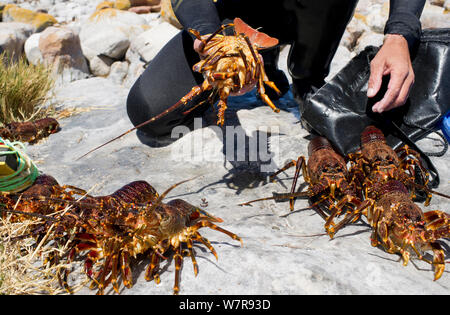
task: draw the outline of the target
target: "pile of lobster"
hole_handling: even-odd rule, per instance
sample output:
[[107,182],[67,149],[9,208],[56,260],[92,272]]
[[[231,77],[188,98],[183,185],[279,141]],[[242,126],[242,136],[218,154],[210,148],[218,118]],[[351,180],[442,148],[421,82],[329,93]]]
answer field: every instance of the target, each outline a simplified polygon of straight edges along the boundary
[[[34,185],[20,195],[1,196],[4,213],[11,213],[19,219],[31,217],[43,219],[29,233],[40,240],[48,236],[50,229],[52,233],[48,240],[53,242],[56,246],[69,243],[69,252],[48,259],[55,262],[63,259],[70,262],[83,254],[85,272],[92,281],[92,287],[97,287],[100,295],[110,283],[117,293],[119,289],[118,279],[120,275],[125,287],[131,287],[132,283],[130,261],[131,257],[135,258],[142,254],[149,255],[151,261],[146,271],[145,279],[159,281],[159,263],[170,251],[175,261],[175,277],[174,294],[179,292],[180,271],[183,259],[186,254],[191,257],[195,274],[199,271],[192,246],[194,241],[202,243],[217,257],[216,252],[210,242],[198,233],[199,228],[206,227],[225,233],[236,240],[242,241],[238,236],[215,225],[222,220],[180,199],[164,203],[162,201],[166,194],[178,184],[171,187],[160,196],[152,186],[144,181],[132,182],[109,196],[92,197],[84,190],[71,186],[60,186],[52,176],[43,175],[36,180]],[[258,94],[275,112],[279,111],[266,94],[264,84],[280,93],[274,82],[269,81],[265,73],[262,59],[258,54],[258,50],[278,45],[278,40],[251,28],[237,17],[232,23],[224,25],[212,34],[202,36],[195,30],[189,30],[201,43],[199,54],[203,56],[202,60],[193,66],[193,70],[202,74],[205,80],[201,85],[196,86],[178,102],[165,111],[108,142],[115,140],[137,128],[154,121],[187,103],[202,92],[212,91],[208,99],[211,103],[218,96],[218,124],[223,126],[228,96],[248,85],[256,85]],[[0,135],[14,140],[18,139],[33,142],[58,130],[58,124],[48,119],[38,123],[10,124],[0,131]],[[60,275],[60,282],[70,292],[70,288],[67,282],[69,270],[63,270]],[[234,26],[234,35],[228,36],[221,34],[224,30]]]
[[2,128],[0,128],[0,137],[12,141],[17,141],[28,142],[33,144],[44,138],[49,136],[51,134],[58,132],[60,128],[59,124],[57,120],[53,118],[47,117],[48,118],[39,119],[34,121],[20,122],[11,122],[7,124]]
[[[180,291],[180,273],[184,257],[190,256],[196,276],[198,267],[193,247],[194,241],[203,244],[217,259],[217,254],[211,243],[197,231],[205,227],[221,232],[242,243],[239,236],[216,225],[224,221],[181,199],[162,202],[170,191],[185,181],[173,185],[161,195],[146,181],[131,182],[108,196],[91,196],[85,190],[69,185],[62,186],[51,176],[41,175],[30,188],[19,194],[0,194],[0,216],[8,215],[19,221],[25,218],[37,218],[27,235],[52,245],[66,250],[46,258],[49,263],[84,261],[84,272],[91,281],[91,288],[102,294],[109,285],[119,294],[120,280],[127,289],[132,286],[132,261],[148,257],[150,261],[145,272],[145,280],[160,283],[160,262],[172,256],[175,266],[174,295]],[[309,143],[309,159],[300,156],[272,175],[272,180],[290,167],[296,167],[290,193],[274,193],[273,197],[259,199],[241,204],[247,205],[260,200],[288,200],[292,211],[296,198],[307,198],[312,207],[324,220],[325,231],[331,238],[344,227],[364,217],[372,229],[371,242],[373,246],[381,246],[389,253],[400,254],[406,266],[412,254],[434,266],[434,280],[440,279],[445,267],[444,252],[438,240],[450,236],[450,215],[439,210],[424,212],[416,203],[418,194],[426,194],[425,206],[429,205],[433,192],[428,187],[429,175],[418,153],[406,146],[394,150],[387,144],[381,131],[370,125],[361,134],[361,151],[344,157],[337,153],[327,139],[318,136]],[[169,109],[102,145],[112,142],[135,129],[152,122],[187,103],[202,92],[211,91],[210,103],[218,96],[218,124],[223,126],[228,95],[254,83],[261,98],[275,113],[279,111],[265,93],[264,84],[279,92],[274,83],[268,80],[258,50],[276,45],[279,41],[253,29],[237,18],[233,23],[225,25],[213,34],[202,36],[195,30],[189,30],[201,43],[200,52],[203,57],[201,61],[194,65],[193,70],[203,75],[204,83],[196,86]],[[17,138],[22,134],[24,140],[33,142],[58,130],[58,122],[48,119],[41,122],[22,125],[11,124],[0,130],[0,137]],[[68,279],[71,270],[65,266],[57,271],[61,285],[71,292]],[[301,172],[308,187],[306,191],[297,191],[297,183]],[[219,34],[225,29],[234,25],[235,35],[229,36]],[[428,249],[434,253],[433,260],[428,259],[425,253]]]
[[[110,195],[93,197],[83,190],[73,186],[60,186],[54,178],[48,175],[40,175],[32,186],[20,194],[0,195],[2,207],[0,213],[12,215],[14,220],[33,217],[39,219],[26,236],[34,236],[39,244],[45,237],[47,244],[51,242],[57,248],[61,248],[65,245],[66,251],[45,259],[46,263],[60,264],[63,260],[69,264],[76,259],[84,259],[84,271],[91,281],[91,288],[98,288],[97,294],[103,294],[106,287],[111,283],[114,290],[119,293],[119,278],[127,289],[132,286],[131,259],[151,258],[145,273],[145,280],[159,282],[159,266],[161,259],[167,260],[170,254],[175,262],[175,282],[173,290],[175,295],[180,291],[180,273],[184,257],[189,255],[194,266],[194,274],[199,273],[193,246],[193,242],[199,242],[208,248],[217,259],[217,254],[211,243],[198,232],[200,228],[207,227],[221,232],[242,243],[238,236],[216,225],[224,220],[213,216],[205,211],[180,199],[172,200],[166,203],[161,202],[171,190],[185,181],[173,185],[161,195],[146,181],[137,181],[129,183]],[[72,292],[68,282],[69,268],[58,269],[58,279],[68,292]]]
[[[425,206],[428,206],[433,193],[449,198],[449,196],[428,189],[429,175],[418,153],[407,146],[394,150],[386,143],[383,133],[374,126],[369,126],[361,133],[361,150],[345,157],[336,152],[326,138],[316,137],[310,143],[308,149],[309,158],[307,162],[304,156],[290,162],[270,177],[274,179],[278,174],[295,165],[295,172],[290,193],[274,193],[272,197],[263,198],[240,204],[248,205],[256,201],[267,200],[288,200],[293,211],[295,198],[307,198],[312,207],[325,221],[324,228],[331,239],[340,229],[364,216],[372,229],[371,242],[373,246],[381,245],[387,252],[400,254],[404,264],[407,264],[412,253],[416,254],[418,258],[431,264],[434,268],[434,280],[440,279],[445,267],[444,252],[438,240],[450,237],[450,214],[437,210],[425,212],[416,204],[418,192],[426,194]],[[301,171],[308,186],[306,191],[296,191],[297,183]],[[424,256],[427,250],[433,251],[434,257],[432,261]]]

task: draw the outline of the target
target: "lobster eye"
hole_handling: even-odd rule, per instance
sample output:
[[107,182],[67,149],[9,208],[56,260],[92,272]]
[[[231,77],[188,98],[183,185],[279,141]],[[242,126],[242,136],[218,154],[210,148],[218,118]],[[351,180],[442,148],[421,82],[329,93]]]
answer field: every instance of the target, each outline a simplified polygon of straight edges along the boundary
[[200,214],[198,210],[197,209],[195,210],[191,213],[190,217],[189,217],[191,221],[194,220],[198,219],[200,216]]

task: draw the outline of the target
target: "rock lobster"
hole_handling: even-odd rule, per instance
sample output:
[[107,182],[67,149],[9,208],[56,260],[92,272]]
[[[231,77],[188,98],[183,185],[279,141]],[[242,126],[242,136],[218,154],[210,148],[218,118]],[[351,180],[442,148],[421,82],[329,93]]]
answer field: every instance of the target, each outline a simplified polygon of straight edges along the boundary
[[[212,90],[209,100],[212,104],[214,92],[218,94],[219,98],[217,125],[224,125],[224,116],[227,105],[227,100],[231,92],[236,92],[246,85],[256,82],[257,92],[263,101],[271,107],[274,112],[280,112],[265,92],[264,84],[268,86],[280,94],[279,90],[273,82],[268,80],[263,63],[258,54],[258,50],[272,47],[278,45],[278,39],[269,36],[250,27],[239,18],[235,18],[233,23],[223,25],[214,33],[201,36],[197,30],[188,29],[194,36],[201,41],[200,54],[205,57],[193,66],[193,71],[203,74],[204,80],[202,84],[194,87],[176,103],[163,112],[84,154],[79,159],[100,148],[147,124],[157,120],[183,105],[204,91]],[[234,26],[234,35],[225,36],[220,34],[224,30]],[[190,112],[193,108],[184,113]]]
[[[354,207],[359,206],[361,202],[361,195],[357,188],[358,186],[351,174],[348,172],[345,159],[334,150],[330,142],[325,137],[316,137],[308,144],[308,162],[304,156],[300,156],[297,160],[293,160],[269,177],[273,180],[278,174],[294,166],[295,166],[295,171],[290,193],[283,194],[275,193],[273,197],[264,198],[244,203],[240,205],[248,205],[253,202],[263,200],[273,199],[277,200],[290,199],[290,210],[294,210],[294,201],[296,197],[306,197],[309,199],[311,206],[325,221],[325,230],[330,237],[333,237],[336,231],[341,227],[343,223],[335,224],[334,219],[341,214],[344,208],[346,212],[346,217],[351,215]],[[307,192],[296,192],[297,183],[300,173],[302,170],[303,178],[308,185]],[[343,222],[348,221],[344,218]]]
[[12,122],[5,125],[5,127],[0,129],[0,137],[7,139],[11,141],[17,141],[28,142],[33,144],[42,139],[49,136],[51,134],[56,133],[60,129],[58,121],[56,119],[47,117],[47,118],[40,119],[35,121],[19,122]]
[[[382,245],[388,253],[400,253],[404,265],[407,265],[411,252],[415,253],[419,259],[423,260],[433,265],[435,270],[434,280],[438,280],[444,271],[445,267],[445,257],[444,252],[437,240],[441,238],[450,237],[450,215],[442,211],[435,210],[423,213],[421,209],[411,200],[409,191],[401,181],[390,179],[383,184],[379,189],[376,199],[366,199],[363,205],[358,208],[356,212],[363,211],[372,229],[371,242],[372,246]],[[433,262],[424,257],[424,251],[432,250],[434,254]]]
[[[400,181],[410,190],[413,200],[416,196],[415,192],[417,188],[426,192],[427,196],[424,205],[428,205],[431,199],[432,192],[427,186],[429,179],[429,174],[427,170],[424,166],[419,153],[405,145],[395,150],[390,147],[386,142],[384,135],[381,130],[373,126],[367,126],[363,131],[361,135],[361,148],[360,152],[348,155],[353,164],[352,170],[362,181],[365,197],[375,199],[378,197],[373,195],[381,191],[380,187],[389,179],[395,179]],[[417,179],[420,184],[416,183]]]
[[[114,290],[119,293],[119,277],[127,288],[132,287],[131,266],[131,259],[147,255],[151,260],[144,275],[147,281],[154,280],[159,284],[159,264],[161,259],[167,259],[165,255],[172,254],[175,262],[175,282],[173,291],[176,295],[180,289],[180,271],[186,251],[193,263],[195,276],[199,272],[193,248],[193,242],[199,242],[208,248],[217,259],[217,254],[211,243],[198,232],[200,228],[207,227],[221,232],[242,243],[241,237],[215,225],[223,220],[213,216],[205,211],[180,199],[172,200],[166,203],[161,202],[170,191],[185,181],[173,185],[160,196],[147,181],[137,181],[129,183],[110,195],[95,197],[88,195],[86,191],[72,186],[58,186],[46,185],[52,181],[44,179],[39,183],[30,187],[31,193],[24,192],[22,196],[25,203],[25,208],[19,204],[13,212],[21,214],[32,213],[44,218],[58,205],[65,202],[70,204],[69,209],[62,214],[51,218],[51,223],[57,226],[54,238],[71,239],[69,250],[58,257],[51,257],[55,262],[65,258],[70,263],[79,256],[83,256],[85,273],[92,280],[90,288],[98,288],[97,294],[103,294],[106,287],[111,283]],[[60,271],[60,281],[67,291],[72,292],[67,281],[70,269]],[[48,229],[48,224],[44,223],[39,226],[39,234]],[[74,200],[77,195],[83,195],[82,199]],[[45,197],[35,196],[44,191]]]

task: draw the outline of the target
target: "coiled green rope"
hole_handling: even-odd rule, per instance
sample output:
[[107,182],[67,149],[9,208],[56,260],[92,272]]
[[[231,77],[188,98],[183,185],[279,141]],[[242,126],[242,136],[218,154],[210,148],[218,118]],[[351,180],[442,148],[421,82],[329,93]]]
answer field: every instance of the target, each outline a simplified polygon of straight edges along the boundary
[[0,156],[8,154],[15,154],[18,164],[17,170],[12,174],[4,176],[0,176],[0,191],[12,193],[18,192],[24,190],[32,185],[36,179],[39,175],[39,171],[33,162],[25,153],[26,149],[24,144],[18,141],[12,142],[6,139],[0,138],[0,147],[8,147],[10,150],[0,152]]

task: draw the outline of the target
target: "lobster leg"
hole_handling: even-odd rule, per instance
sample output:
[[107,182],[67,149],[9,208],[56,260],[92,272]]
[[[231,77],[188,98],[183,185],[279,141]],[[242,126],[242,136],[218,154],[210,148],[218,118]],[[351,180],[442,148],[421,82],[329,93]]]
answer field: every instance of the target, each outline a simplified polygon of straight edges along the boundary
[[246,71],[245,79],[245,83],[249,83],[251,81],[252,77],[252,71],[250,66],[247,61],[247,59],[242,49],[240,47],[239,50],[238,50],[245,67]]
[[193,244],[191,239],[188,239],[187,241],[187,245],[189,252],[189,254],[191,258],[193,265],[195,277],[196,276],[198,275],[198,265],[196,260],[194,251],[193,250]]
[[194,225],[198,228],[204,227],[208,227],[212,229],[223,233],[227,235],[233,239],[241,242],[241,245],[243,245],[243,242],[241,238],[235,234],[229,231],[219,227],[216,225],[208,221],[202,221]]
[[199,241],[207,247],[216,258],[216,260],[218,260],[218,256],[217,253],[214,248],[208,240],[200,235],[198,232],[195,232],[195,240]]
[[183,263],[183,258],[180,251],[181,243],[180,245],[176,250],[175,255],[174,253],[175,267],[175,282],[173,290],[173,291],[176,296],[179,292],[180,285],[179,287],[180,279],[180,274]]
[[188,31],[194,35],[197,39],[201,41],[201,46],[199,47],[200,51],[204,51],[205,48],[208,43],[217,35],[226,29],[235,25],[232,23],[230,23],[228,24],[221,25],[221,27],[213,33],[206,39],[202,39],[202,37],[198,31],[193,29],[188,29]]
[[212,74],[212,78],[215,80],[224,80],[226,79],[235,77],[238,72],[216,72]]
[[85,272],[88,277],[93,280],[93,272],[92,268],[94,264],[98,259],[99,258],[99,254],[98,251],[94,250],[90,250],[87,255],[88,258],[85,260],[84,267]]
[[[327,221],[329,217],[320,207],[321,204],[322,206],[324,202],[327,201],[331,202],[329,196],[322,196],[320,199],[315,202],[311,204],[311,208],[315,211],[326,221]],[[328,206],[328,210],[331,206],[331,204]]]
[[121,255],[121,253],[117,253],[113,255],[112,262],[112,267],[111,276],[110,276],[113,288],[116,293],[119,294],[119,287],[117,279],[118,273],[118,269],[119,259]]
[[225,112],[227,108],[227,100],[230,92],[230,88],[228,87],[224,87],[220,92],[219,98],[220,97],[218,104],[218,119],[217,124],[223,126],[224,124],[224,118]]
[[[293,166],[297,166],[297,164],[299,161],[303,164],[305,164],[305,158],[304,156],[300,156],[297,160],[292,160],[279,170],[270,176],[269,179],[272,181],[274,181],[274,177],[275,177],[286,170]],[[302,165],[303,176],[304,176],[306,182],[309,182],[310,180],[308,174],[307,175],[306,165]]]
[[212,53],[206,57],[206,58],[193,66],[193,70],[200,73],[210,68],[220,60],[225,54],[226,53],[223,53],[221,48],[219,48],[216,52]]
[[[353,222],[358,219],[362,210],[364,209],[365,205],[362,205],[360,199],[354,196],[347,195],[342,199],[335,205],[333,205],[333,209],[325,225],[325,228],[330,237],[332,238],[336,232],[350,222]],[[343,207],[348,204],[350,204],[357,208],[352,211],[347,212],[344,218],[334,227],[330,227],[330,225],[334,225],[333,221],[335,216],[341,213]]]
[[[305,160],[303,156],[301,156],[297,159],[296,164],[296,168],[292,185],[291,190],[291,194],[295,193],[295,191],[297,184],[298,176],[299,178],[300,169],[303,168],[303,174],[307,173],[306,172]],[[290,206],[290,210],[293,211],[294,209],[294,203],[295,199],[293,198],[291,198],[289,202]]]
[[433,264],[435,271],[434,281],[438,280],[442,275],[444,271],[445,267],[445,257],[444,252],[442,248],[439,243],[435,242],[431,242],[430,245],[433,252],[434,253]]
[[444,237],[450,237],[450,215],[446,213],[441,211],[436,210],[434,211],[429,211],[423,214],[426,222],[426,229],[430,230],[430,238],[437,239]]
[[[302,169],[302,173],[304,177],[307,182],[309,181],[309,177],[307,173],[305,161],[305,157],[304,156],[300,156],[297,160],[293,160],[287,164],[275,173],[270,176],[270,180],[273,181],[273,178],[277,176],[277,175],[293,166],[296,166],[296,168],[294,176],[293,183],[291,187],[291,194],[294,194],[297,185],[297,181],[300,173],[300,169]],[[294,196],[291,196],[289,202],[291,212],[294,208]]]
[[270,176],[270,181],[274,181],[274,177],[275,177],[286,170],[296,165],[296,161],[295,160],[291,160],[291,161],[279,170]]
[[160,259],[155,250],[152,254],[150,263],[147,267],[145,275],[145,279],[148,281],[154,280],[158,285],[160,282],[160,280],[158,272]]
[[108,255],[106,255],[107,258],[104,263],[102,269],[101,269],[98,277],[96,277],[95,283],[97,283],[98,288],[97,295],[103,295],[104,291],[105,286],[106,288],[105,281],[106,277],[109,272],[109,267],[111,263],[112,256]]
[[131,288],[132,284],[132,276],[130,267],[129,262],[129,253],[126,251],[122,251],[120,259],[121,271],[122,279],[123,283],[127,288]]
[[[247,44],[256,63],[256,68],[257,72],[256,76],[258,80],[257,83],[257,90],[260,96],[265,103],[271,107],[273,111],[278,113],[280,111],[273,103],[270,99],[265,93],[264,85],[263,82],[265,74],[263,65],[262,65],[261,61],[257,56],[249,39],[248,36],[244,36],[244,38]],[[270,81],[266,81],[268,85],[272,87],[277,93],[281,93],[274,83]]]
[[[71,294],[73,293],[69,285],[68,284],[68,278],[70,271],[68,268],[64,267],[62,268],[63,274],[64,275],[62,279],[60,277],[60,269],[58,269],[58,278],[60,283],[70,295]],[[69,265],[71,263],[76,252],[76,248],[72,248],[68,256],[68,261]]]

